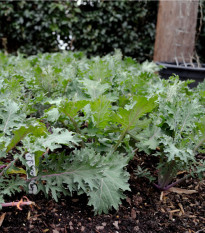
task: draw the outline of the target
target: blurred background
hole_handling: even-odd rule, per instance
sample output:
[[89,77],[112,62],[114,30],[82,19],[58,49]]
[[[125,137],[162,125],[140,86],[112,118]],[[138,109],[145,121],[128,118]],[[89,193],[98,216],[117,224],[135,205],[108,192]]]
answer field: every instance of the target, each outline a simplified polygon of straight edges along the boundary
[[[147,60],[153,60],[156,27],[159,1],[62,1],[58,0],[52,1],[27,1],[23,0],[17,1],[8,0],[0,2],[0,49],[7,53],[15,53],[19,52],[28,55],[35,54],[41,52],[55,52],[61,50],[84,51],[88,56],[97,55],[104,55],[113,51],[117,48],[122,50],[123,55],[133,57],[139,62]],[[205,0],[200,5],[197,22],[196,31],[197,38],[195,47],[201,62],[205,62]]]

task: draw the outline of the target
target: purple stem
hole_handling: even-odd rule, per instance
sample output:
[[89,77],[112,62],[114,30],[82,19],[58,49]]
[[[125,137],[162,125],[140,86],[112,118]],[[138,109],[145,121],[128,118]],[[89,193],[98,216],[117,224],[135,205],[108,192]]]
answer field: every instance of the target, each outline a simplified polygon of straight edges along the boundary
[[31,182],[29,181],[35,180],[41,178],[47,177],[58,176],[65,174],[73,174],[73,172],[64,172],[62,173],[53,174],[38,176],[34,177],[26,180],[26,182]]
[[160,185],[153,183],[154,186],[162,191],[166,191],[172,187],[180,183],[192,175],[189,174],[180,179],[175,182],[174,182],[171,184],[164,187],[161,187]]
[[2,169],[8,165],[2,165],[1,167],[0,165],[0,169]]

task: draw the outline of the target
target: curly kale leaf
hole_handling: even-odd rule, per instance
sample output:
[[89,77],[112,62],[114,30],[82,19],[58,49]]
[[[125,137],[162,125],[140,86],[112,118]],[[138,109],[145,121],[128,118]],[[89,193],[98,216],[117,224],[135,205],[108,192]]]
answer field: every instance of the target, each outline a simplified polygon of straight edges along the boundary
[[[75,191],[79,193],[86,193],[89,198],[89,205],[92,205],[96,214],[99,214],[103,212],[107,213],[109,209],[113,208],[117,209],[121,202],[120,200],[124,197],[123,192],[129,189],[128,181],[129,175],[124,169],[127,164],[127,158],[124,157],[116,152],[112,156],[110,155],[103,156],[98,153],[93,149],[84,148],[84,149],[74,151],[71,157],[67,156],[63,155],[61,171],[56,166],[56,160],[52,161],[55,164],[52,171],[45,173],[39,171],[39,176],[33,179],[39,179],[39,183],[38,188],[43,191],[47,194],[50,192],[56,201],[61,193],[68,194],[68,189],[71,194]],[[51,167],[50,163],[47,167]],[[56,158],[57,160],[61,158]],[[44,163],[47,161],[45,159]]]

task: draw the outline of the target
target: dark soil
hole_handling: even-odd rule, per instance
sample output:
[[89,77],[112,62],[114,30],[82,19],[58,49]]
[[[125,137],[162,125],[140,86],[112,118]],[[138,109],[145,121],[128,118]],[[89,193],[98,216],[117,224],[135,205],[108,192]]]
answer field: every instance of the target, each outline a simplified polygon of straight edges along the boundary
[[[27,196],[30,200],[35,202],[37,205],[32,207],[24,206],[22,211],[12,207],[8,207],[3,209],[0,214],[0,221],[3,213],[7,213],[0,228],[0,232],[17,233],[29,232],[34,233],[46,232],[50,233],[68,233],[72,232],[76,233],[80,232],[89,233],[124,233],[128,232],[133,233],[149,233],[160,232],[167,233],[171,232],[188,233],[200,233],[205,232],[205,182],[191,178],[176,187],[188,190],[195,190],[198,192],[191,194],[181,194],[173,192],[166,193],[160,202],[161,192],[154,187],[144,178],[137,178],[133,175],[133,171],[142,161],[139,156],[129,163],[128,170],[131,174],[130,181],[131,192],[126,193],[127,198],[123,200],[118,211],[112,211],[108,214],[103,214],[99,216],[94,216],[93,212],[91,207],[87,206],[87,200],[86,195],[69,197],[62,197],[57,204],[53,199],[47,199],[41,194],[34,196]],[[152,158],[142,162],[150,163],[150,169],[152,169]]]

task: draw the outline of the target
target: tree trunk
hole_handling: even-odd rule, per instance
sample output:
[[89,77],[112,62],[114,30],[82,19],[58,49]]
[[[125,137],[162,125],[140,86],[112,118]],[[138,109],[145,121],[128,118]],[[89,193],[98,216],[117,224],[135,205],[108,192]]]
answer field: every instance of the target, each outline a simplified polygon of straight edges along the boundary
[[198,6],[198,0],[182,0],[174,1],[159,0],[159,6],[157,22],[156,34],[154,52],[154,61],[173,62],[191,62],[193,58],[195,45],[195,39],[197,18]]

